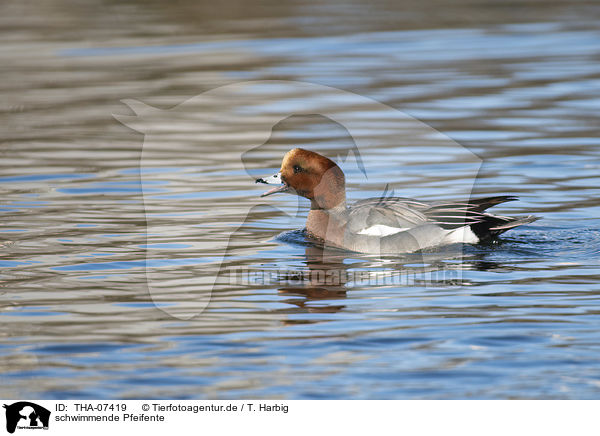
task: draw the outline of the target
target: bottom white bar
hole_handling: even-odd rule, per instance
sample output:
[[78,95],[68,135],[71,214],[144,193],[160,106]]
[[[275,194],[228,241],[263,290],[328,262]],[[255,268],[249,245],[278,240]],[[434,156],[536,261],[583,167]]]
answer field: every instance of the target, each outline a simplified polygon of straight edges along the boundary
[[538,434],[563,436],[567,434],[598,435],[597,415],[600,405],[598,401],[319,401],[283,401],[260,400],[226,401],[196,400],[191,401],[167,400],[111,401],[95,400],[56,401],[35,400],[0,400],[4,406],[1,434],[13,433],[17,435],[40,435],[36,430],[43,430],[42,435],[105,435],[111,431],[121,435],[128,431],[146,435],[163,435],[167,432],[178,434],[250,434],[260,431],[260,435],[304,434],[308,430],[320,434],[366,435],[370,434],[451,435],[527,435]]

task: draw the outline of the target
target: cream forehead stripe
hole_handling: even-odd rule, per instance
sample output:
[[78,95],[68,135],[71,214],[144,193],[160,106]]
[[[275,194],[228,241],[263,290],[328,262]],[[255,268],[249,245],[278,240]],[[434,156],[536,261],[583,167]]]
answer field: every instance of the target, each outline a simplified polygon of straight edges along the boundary
[[282,171],[287,165],[288,167],[289,161],[290,161],[298,154],[299,150],[300,149],[293,149],[288,152],[285,155],[282,162],[281,169]]

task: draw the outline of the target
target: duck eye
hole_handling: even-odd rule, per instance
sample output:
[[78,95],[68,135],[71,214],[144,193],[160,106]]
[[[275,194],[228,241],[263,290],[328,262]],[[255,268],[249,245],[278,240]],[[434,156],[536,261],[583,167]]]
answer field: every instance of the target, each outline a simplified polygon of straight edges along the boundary
[[302,168],[298,165],[294,165],[293,169],[295,174],[302,172]]

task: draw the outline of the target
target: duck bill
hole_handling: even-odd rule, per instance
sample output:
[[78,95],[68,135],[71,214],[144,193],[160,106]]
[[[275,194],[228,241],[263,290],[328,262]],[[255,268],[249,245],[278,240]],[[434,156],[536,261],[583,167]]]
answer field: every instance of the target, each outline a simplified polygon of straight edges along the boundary
[[290,187],[282,181],[281,176],[281,172],[269,177],[257,179],[255,183],[272,184],[279,185],[260,195],[263,197],[277,193],[288,192]]
[[260,197],[263,197],[277,193],[284,193],[289,191],[289,186],[288,186],[284,184],[284,185],[277,187],[273,188],[270,190],[260,195]]

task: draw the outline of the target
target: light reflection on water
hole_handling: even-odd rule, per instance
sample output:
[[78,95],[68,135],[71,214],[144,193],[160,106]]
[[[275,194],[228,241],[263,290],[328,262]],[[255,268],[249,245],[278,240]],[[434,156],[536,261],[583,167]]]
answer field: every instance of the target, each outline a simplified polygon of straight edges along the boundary
[[[519,14],[471,1],[441,15],[413,6],[423,20],[411,22],[393,5],[377,5],[362,21],[342,20],[324,5],[295,2],[260,13],[240,5],[236,17],[208,16],[206,30],[196,30],[186,14],[194,6],[181,1],[180,14],[132,3],[130,11],[116,5],[118,21],[129,25],[110,29],[110,6],[97,7],[97,25],[62,26],[64,17],[82,12],[48,8],[17,19],[18,5],[7,2],[0,21],[22,23],[3,35],[2,148],[0,250],[1,396],[42,398],[250,398],[598,398],[600,231],[598,108],[600,91],[598,8],[576,10],[557,3],[546,7],[524,2]],[[354,145],[345,128],[320,116],[296,116],[279,122],[265,144],[249,153],[240,145],[254,134],[252,121],[226,130],[210,116],[223,101],[177,119],[177,125],[161,125],[160,145],[143,156],[147,163],[140,171],[143,138],[111,118],[128,110],[119,100],[134,98],[166,110],[211,88],[241,80],[302,80],[348,90],[380,101],[420,119],[465,146],[483,160],[474,189],[477,195],[517,194],[521,200],[498,207],[502,214],[540,214],[544,220],[509,232],[500,244],[466,248],[463,259],[446,252],[389,259],[326,251],[306,243],[301,231],[309,205],[290,196],[261,198],[252,178],[276,169],[284,152],[297,145],[338,157]],[[363,108],[331,100],[331,110],[353,114],[370,146],[360,149],[368,178],[352,160],[345,163],[350,199],[378,196],[389,182],[397,195],[430,199],[450,198],[468,188],[469,162],[436,145],[436,136],[390,138],[390,122]],[[306,271],[341,271],[350,275],[389,270],[410,281],[392,285],[343,280],[323,285],[297,276]],[[292,272],[271,282],[231,284],[226,274],[232,268]],[[459,281],[432,282],[410,272],[423,267],[460,273]],[[149,294],[148,273],[161,292]],[[205,309],[207,288],[214,289]],[[44,26],[35,24],[45,14]]]

